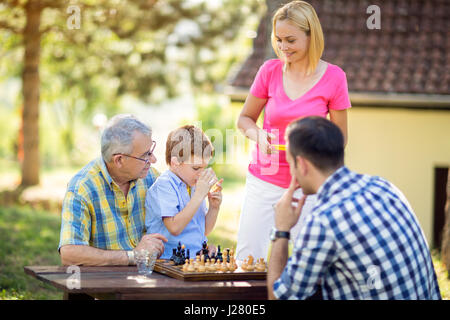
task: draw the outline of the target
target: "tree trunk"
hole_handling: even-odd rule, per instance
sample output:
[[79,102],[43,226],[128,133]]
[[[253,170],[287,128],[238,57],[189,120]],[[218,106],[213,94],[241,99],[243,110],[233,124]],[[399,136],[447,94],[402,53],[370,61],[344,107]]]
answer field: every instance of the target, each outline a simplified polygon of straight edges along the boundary
[[29,0],[25,6],[26,16],[26,26],[23,34],[25,51],[24,56],[24,62],[22,78],[23,110],[22,116],[24,157],[22,167],[22,180],[21,185],[24,187],[39,184],[39,170],[40,166],[39,145],[39,107],[40,85],[39,71],[40,49],[40,43],[41,35],[39,30],[40,26],[41,10],[40,0]]
[[448,271],[450,277],[450,169],[449,171],[447,183],[447,200],[445,208],[445,213],[446,218],[445,219],[445,223],[443,231],[442,238],[441,255],[442,261],[446,267]]

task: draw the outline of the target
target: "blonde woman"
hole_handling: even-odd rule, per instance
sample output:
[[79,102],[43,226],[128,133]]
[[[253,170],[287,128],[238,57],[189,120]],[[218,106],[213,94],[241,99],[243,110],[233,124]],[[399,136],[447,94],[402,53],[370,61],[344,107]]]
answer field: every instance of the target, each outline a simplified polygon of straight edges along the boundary
[[[293,1],[277,10],[273,17],[272,46],[279,58],[266,61],[258,71],[237,122],[239,129],[250,139],[257,143],[247,175],[244,201],[241,212],[237,246],[237,260],[243,260],[250,254],[256,258],[267,257],[270,238],[277,236],[289,236],[294,241],[305,218],[314,205],[315,196],[308,196],[299,223],[292,229],[290,234],[274,232],[274,205],[289,186],[291,179],[285,151],[285,129],[291,121],[307,116],[313,115],[327,117],[340,128],[347,142],[347,109],[351,107],[348,93],[346,76],[343,70],[337,66],[321,60],[324,44],[323,32],[315,10],[311,5],[303,1]],[[259,128],[256,123],[264,108],[263,128]],[[303,194],[300,188],[294,196],[300,200]]]

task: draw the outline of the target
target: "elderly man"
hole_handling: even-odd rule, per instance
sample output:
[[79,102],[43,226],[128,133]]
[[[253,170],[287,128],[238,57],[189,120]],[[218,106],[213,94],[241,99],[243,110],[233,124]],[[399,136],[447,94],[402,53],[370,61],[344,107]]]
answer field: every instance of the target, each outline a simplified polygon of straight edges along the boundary
[[[307,299],[317,290],[321,290],[324,299],[441,299],[440,293],[429,249],[421,228],[408,202],[400,191],[389,182],[379,177],[357,174],[344,167],[344,139],[338,127],[328,120],[318,117],[307,117],[291,124],[287,132],[288,138],[287,157],[292,177],[291,185],[277,204],[275,210],[275,228],[271,236],[273,242],[267,278],[270,298],[289,299]],[[317,194],[317,201],[310,215],[306,217],[305,223],[296,240],[292,256],[287,260],[289,232],[299,218],[306,197],[294,201],[293,194],[297,187],[302,188],[305,195]]]
[[152,140],[152,133],[150,128],[131,115],[117,115],[111,119],[104,130],[101,139],[101,149],[102,157],[92,161],[77,173],[69,182],[62,209],[62,219],[59,249],[61,260],[64,265],[134,265],[134,249],[157,250],[159,257],[163,252],[166,238],[159,234],[145,234],[145,197],[147,189],[154,183],[158,172],[152,168],[150,164],[157,162],[153,152],[156,142]]

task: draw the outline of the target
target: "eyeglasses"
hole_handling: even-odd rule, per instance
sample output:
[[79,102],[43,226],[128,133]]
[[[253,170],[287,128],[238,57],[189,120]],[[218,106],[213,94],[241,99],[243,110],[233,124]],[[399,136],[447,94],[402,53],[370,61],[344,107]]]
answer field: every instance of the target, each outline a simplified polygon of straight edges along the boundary
[[145,154],[145,158],[141,158],[126,154],[118,153],[113,154],[113,156],[116,155],[120,155],[125,156],[139,160],[145,162],[145,165],[149,163],[150,162],[150,158],[153,153],[154,150],[156,146],[156,141],[152,141],[152,146],[150,150],[150,151]]

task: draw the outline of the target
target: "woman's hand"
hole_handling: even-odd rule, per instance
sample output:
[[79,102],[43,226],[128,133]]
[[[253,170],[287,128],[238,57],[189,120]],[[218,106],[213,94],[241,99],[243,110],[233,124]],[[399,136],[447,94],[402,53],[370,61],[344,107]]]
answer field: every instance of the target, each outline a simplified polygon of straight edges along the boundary
[[264,130],[259,130],[258,135],[258,142],[259,150],[264,154],[271,154],[276,153],[276,149],[271,145],[272,139],[275,139],[276,137],[275,135]]

